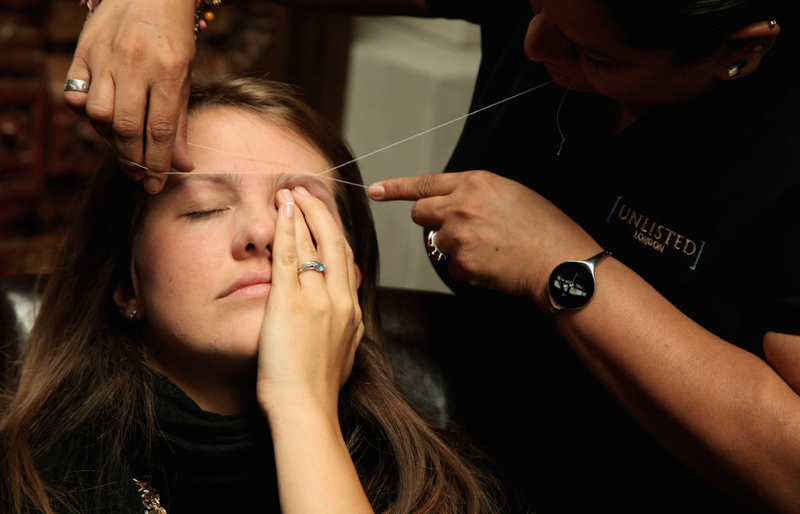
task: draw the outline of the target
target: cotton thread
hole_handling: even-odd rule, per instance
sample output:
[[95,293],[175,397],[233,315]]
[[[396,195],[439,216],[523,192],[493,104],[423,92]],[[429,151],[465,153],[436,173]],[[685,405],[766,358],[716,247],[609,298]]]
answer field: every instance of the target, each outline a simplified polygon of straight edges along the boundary
[[[483,107],[421,132],[355,158],[351,160],[315,174],[315,176],[325,175],[338,169],[412,140],[486,110],[494,107],[554,83],[555,82],[551,80]],[[209,171],[194,171],[190,172],[172,171],[163,172],[152,170],[141,164],[132,161],[118,155],[118,160],[146,171],[162,175],[209,174],[217,174],[221,172]],[[249,157],[244,157],[224,150],[187,142],[187,145],[234,156],[238,158],[266,164],[266,162]],[[326,176],[325,179],[367,189],[368,186]],[[562,145],[564,141],[564,137],[559,125],[558,116],[565,97],[569,89],[567,89],[559,105],[556,122],[559,132],[562,136]],[[237,174],[264,174],[264,171],[241,172]],[[559,156],[561,150],[559,147]]]
[[559,144],[559,148],[556,155],[560,157],[566,138],[561,128],[560,123],[560,117],[561,109],[567,95],[571,88],[574,84],[575,80],[574,79],[567,88],[564,93],[559,104],[556,115],[556,126],[559,133],[561,137],[561,140]]

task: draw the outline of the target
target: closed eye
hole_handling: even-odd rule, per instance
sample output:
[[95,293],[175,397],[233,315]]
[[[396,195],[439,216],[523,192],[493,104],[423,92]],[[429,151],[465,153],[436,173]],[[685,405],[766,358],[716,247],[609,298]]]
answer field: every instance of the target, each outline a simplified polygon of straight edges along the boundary
[[192,219],[199,219],[211,217],[225,211],[227,209],[211,209],[207,210],[201,210],[189,212],[183,215],[186,217]]

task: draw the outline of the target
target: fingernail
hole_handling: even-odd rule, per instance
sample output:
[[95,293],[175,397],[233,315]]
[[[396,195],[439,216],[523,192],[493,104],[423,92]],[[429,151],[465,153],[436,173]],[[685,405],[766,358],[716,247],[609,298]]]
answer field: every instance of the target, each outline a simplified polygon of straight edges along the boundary
[[294,191],[303,196],[309,196],[310,194],[305,187],[301,186],[295,186]]
[[378,184],[374,184],[369,187],[368,191],[368,195],[373,199],[379,200],[383,198],[385,194],[385,189],[383,185]]
[[280,191],[280,192],[286,202],[293,202],[294,199],[291,193],[288,189],[284,189]]
[[159,184],[160,186],[159,180],[153,177],[148,177],[144,179],[144,187],[147,192],[151,194],[156,194],[159,190]]
[[285,205],[285,213],[286,217],[290,219],[294,217],[294,212],[295,204],[291,202],[287,202]]

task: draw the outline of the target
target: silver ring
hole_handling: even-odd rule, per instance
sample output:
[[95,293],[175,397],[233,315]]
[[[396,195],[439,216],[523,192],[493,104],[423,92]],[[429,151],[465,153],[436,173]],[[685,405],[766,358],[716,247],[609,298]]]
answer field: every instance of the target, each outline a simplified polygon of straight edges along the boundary
[[437,262],[447,260],[449,256],[438,248],[436,241],[437,230],[430,230],[426,238],[427,242],[426,246],[428,255],[431,259]]
[[79,92],[88,93],[90,85],[90,82],[82,80],[76,79],[66,79],[64,83],[64,91],[75,91]]
[[774,29],[778,24],[778,22],[777,21],[773,19],[774,20],[770,20],[768,23],[770,29]]
[[301,264],[298,268],[298,274],[299,274],[305,271],[312,270],[322,273],[325,269],[325,265],[318,261],[309,261]]

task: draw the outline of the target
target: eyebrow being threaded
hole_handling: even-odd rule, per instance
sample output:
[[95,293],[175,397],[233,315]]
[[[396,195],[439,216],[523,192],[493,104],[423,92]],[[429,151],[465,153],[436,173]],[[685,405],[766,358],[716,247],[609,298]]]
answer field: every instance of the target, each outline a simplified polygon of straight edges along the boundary
[[[554,81],[550,80],[498,101],[472,111],[441,124],[368,153],[359,156],[349,161],[337,165],[329,169],[321,171],[315,175],[323,179],[367,189],[369,186],[327,176],[323,176],[340,168],[389,149],[464,119],[478,113],[509,101],[554,83]],[[162,175],[179,175],[194,174],[217,173],[221,172],[191,172],[169,171],[163,172],[150,169],[143,165],[130,160],[121,156],[116,156],[120,161],[143,170]],[[232,153],[224,150],[187,142],[187,145],[233,155]],[[261,171],[235,172],[241,174],[252,174],[265,173]],[[255,162],[262,162],[251,158]],[[248,158],[243,156],[236,156],[242,158]]]

